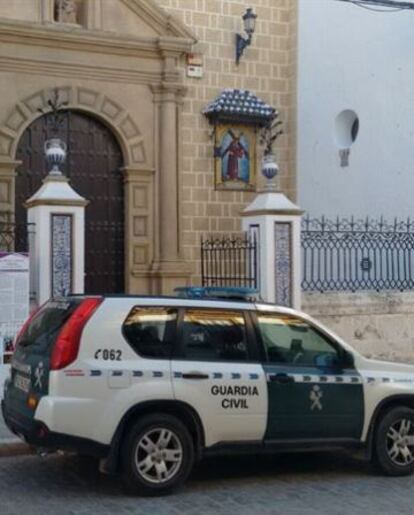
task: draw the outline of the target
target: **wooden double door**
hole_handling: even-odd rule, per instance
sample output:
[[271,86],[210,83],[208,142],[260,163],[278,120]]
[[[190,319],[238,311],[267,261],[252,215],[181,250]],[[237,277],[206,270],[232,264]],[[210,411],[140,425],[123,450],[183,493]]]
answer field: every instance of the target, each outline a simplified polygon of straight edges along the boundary
[[[17,159],[22,161],[22,165],[17,168],[15,203],[16,224],[24,224],[27,220],[27,211],[23,203],[37,191],[48,171],[44,153],[44,144],[47,139],[57,137],[66,142],[68,149],[66,162],[61,167],[63,173],[69,178],[71,187],[90,202],[85,211],[85,292],[94,294],[105,293],[124,293],[124,187],[122,171],[123,161],[121,149],[112,132],[100,121],[81,112],[69,110],[59,112],[58,124],[51,113],[41,116],[28,127],[20,140],[17,152]],[[25,241],[18,250],[24,251]]]

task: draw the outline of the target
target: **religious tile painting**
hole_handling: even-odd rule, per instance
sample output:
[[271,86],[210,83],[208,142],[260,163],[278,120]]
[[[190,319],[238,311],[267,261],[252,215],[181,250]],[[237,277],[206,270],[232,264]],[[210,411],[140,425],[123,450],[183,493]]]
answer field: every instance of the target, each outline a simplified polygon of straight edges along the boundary
[[215,156],[215,181],[216,189],[221,190],[241,190],[254,191],[256,179],[256,131],[254,127],[243,125],[229,125],[219,125],[216,129]]

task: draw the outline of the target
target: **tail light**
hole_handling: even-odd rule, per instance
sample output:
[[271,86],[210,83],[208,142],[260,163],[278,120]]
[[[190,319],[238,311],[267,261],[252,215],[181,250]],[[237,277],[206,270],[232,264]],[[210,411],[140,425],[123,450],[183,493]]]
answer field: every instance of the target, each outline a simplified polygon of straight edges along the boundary
[[82,332],[86,324],[103,300],[103,297],[85,298],[74,311],[61,330],[58,335],[53,348],[50,364],[50,370],[59,370],[67,366],[71,363],[75,361],[78,355]]

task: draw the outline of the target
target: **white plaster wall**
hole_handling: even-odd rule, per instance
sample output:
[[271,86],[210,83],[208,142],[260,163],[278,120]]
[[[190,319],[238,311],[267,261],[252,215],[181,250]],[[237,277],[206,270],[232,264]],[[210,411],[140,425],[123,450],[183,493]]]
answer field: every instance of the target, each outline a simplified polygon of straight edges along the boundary
[[302,309],[317,319],[335,332],[365,356],[395,361],[414,363],[414,292],[390,292],[334,293],[307,293],[302,295]]
[[[414,216],[414,168],[413,150],[414,144],[414,10],[391,13],[375,13],[350,4],[334,0],[299,0],[298,95],[298,136],[297,159],[298,181],[298,204],[312,215],[345,216],[383,215],[387,218]],[[358,114],[360,122],[359,136],[351,149],[349,168],[341,168],[334,133],[335,117],[344,109],[352,109]]]

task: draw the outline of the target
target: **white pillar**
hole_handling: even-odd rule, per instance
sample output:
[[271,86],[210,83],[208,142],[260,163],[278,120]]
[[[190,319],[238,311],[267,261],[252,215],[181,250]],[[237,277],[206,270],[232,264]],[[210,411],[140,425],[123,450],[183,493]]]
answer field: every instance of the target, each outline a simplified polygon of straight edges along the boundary
[[49,174],[44,180],[42,187],[25,203],[28,210],[28,222],[35,224],[35,234],[29,247],[31,292],[35,292],[37,306],[53,296],[59,296],[71,293],[84,293],[84,230],[85,226],[84,211],[88,202],[74,191],[65,176]]
[[263,300],[276,304],[300,309],[301,303],[301,253],[300,238],[302,210],[288,199],[283,193],[274,191],[266,191],[259,194],[251,204],[243,211],[242,229],[250,234],[255,234],[258,246],[258,269],[260,293]]

